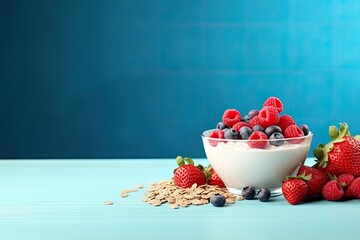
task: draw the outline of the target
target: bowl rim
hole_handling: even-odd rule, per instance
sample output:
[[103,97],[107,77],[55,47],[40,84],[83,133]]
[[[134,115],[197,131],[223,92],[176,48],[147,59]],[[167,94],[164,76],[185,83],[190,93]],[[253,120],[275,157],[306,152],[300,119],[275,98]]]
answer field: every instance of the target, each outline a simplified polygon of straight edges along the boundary
[[256,139],[252,140],[246,139],[230,139],[214,138],[207,136],[206,133],[210,133],[215,130],[221,130],[219,129],[210,129],[206,130],[201,133],[201,137],[206,139],[210,139],[213,141],[218,141],[225,142],[223,141],[232,142],[255,142],[259,141],[260,142],[265,142],[263,141],[269,142],[282,140],[286,141],[297,140],[303,139],[302,140],[310,138],[314,135],[311,131],[306,135],[299,137],[288,138],[278,139]]

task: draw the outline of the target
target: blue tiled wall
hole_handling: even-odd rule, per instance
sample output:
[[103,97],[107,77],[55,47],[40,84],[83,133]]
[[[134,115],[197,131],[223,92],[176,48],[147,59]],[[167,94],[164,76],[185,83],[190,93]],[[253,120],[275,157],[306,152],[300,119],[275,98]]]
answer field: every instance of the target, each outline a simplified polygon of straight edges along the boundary
[[2,0],[0,7],[0,158],[138,158],[187,156],[205,157],[199,133],[215,126],[226,108],[237,108],[244,114],[252,108],[259,108],[268,96],[275,95],[283,101],[286,113],[291,114],[299,123],[307,123],[315,134],[312,148],[318,143],[327,141],[328,126],[345,121],[349,124],[353,133],[360,133],[359,93],[360,89],[360,3],[356,1],[335,0],[299,1],[221,0],[181,0],[138,0],[108,1],[82,0],[48,1]]

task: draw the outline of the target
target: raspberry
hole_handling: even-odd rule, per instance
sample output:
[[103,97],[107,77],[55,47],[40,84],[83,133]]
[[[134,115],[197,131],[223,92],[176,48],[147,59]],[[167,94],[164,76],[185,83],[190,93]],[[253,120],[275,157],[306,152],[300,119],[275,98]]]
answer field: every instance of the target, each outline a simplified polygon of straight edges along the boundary
[[278,111],[278,113],[282,112],[283,108],[283,105],[279,98],[275,97],[270,97],[264,102],[263,107],[270,106],[275,107]]
[[296,125],[295,121],[294,120],[290,115],[286,114],[282,116],[281,116],[277,125],[281,128],[283,132],[284,132],[287,127],[291,125]]
[[352,193],[354,197],[359,198],[360,198],[360,177],[359,177],[355,179],[351,184],[350,188]]
[[239,111],[235,109],[227,109],[223,114],[222,119],[223,123],[227,125],[228,127],[232,127],[235,124],[241,121],[241,115]]
[[354,198],[354,195],[352,193],[350,188],[346,188],[348,189],[344,189],[344,192],[343,199],[350,199]]
[[339,183],[344,189],[344,194],[343,198],[346,199],[350,199],[354,197],[351,191],[351,187],[350,189],[351,184],[355,178],[353,175],[349,174],[342,174],[337,177],[337,180]]
[[232,128],[233,129],[238,132],[239,132],[240,128],[244,126],[245,126],[249,127],[250,125],[248,123],[244,122],[240,121],[242,122],[239,122],[233,125]]
[[258,115],[260,122],[261,125],[265,128],[266,128],[273,125],[277,125],[277,124],[279,120],[278,110],[274,107],[270,106],[265,106],[267,107],[264,107],[260,110]]
[[[284,134],[285,138],[292,138],[303,137],[304,135],[303,131],[297,126],[295,125],[290,125],[285,129]],[[294,139],[296,140],[291,140],[288,142],[295,144],[301,143],[304,140],[302,139]]]
[[342,198],[344,194],[344,190],[343,189],[337,181],[338,180],[332,180],[328,182],[327,182],[322,189],[322,194],[325,199],[331,201],[336,201]]
[[252,128],[257,125],[261,125],[260,122],[259,116],[254,116],[250,121],[249,123],[250,127],[251,128]]
[[350,187],[351,185],[351,184],[355,178],[353,175],[349,174],[342,174],[337,177],[337,181],[342,185],[343,182],[345,185],[345,187]]
[[223,130],[215,130],[208,136],[211,138],[215,138],[224,139],[224,134]]
[[[209,138],[213,138],[224,139],[224,131],[222,130],[214,130],[209,136]],[[217,145],[219,141],[211,140],[209,140],[210,145],[215,146],[213,147],[217,146]]]
[[[255,148],[264,149],[266,148],[267,142],[266,140],[268,139],[267,136],[264,132],[258,131],[254,131],[250,136],[248,140],[255,140],[253,141],[249,141],[248,144],[251,148]],[[266,141],[261,141],[261,140],[265,140]]]

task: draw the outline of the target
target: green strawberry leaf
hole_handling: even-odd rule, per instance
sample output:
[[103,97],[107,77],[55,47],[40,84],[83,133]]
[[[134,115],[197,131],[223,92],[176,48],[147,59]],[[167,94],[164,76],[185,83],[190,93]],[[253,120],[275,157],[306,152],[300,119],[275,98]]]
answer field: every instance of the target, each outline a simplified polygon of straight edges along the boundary
[[319,160],[323,158],[324,154],[323,148],[322,147],[318,147],[313,150],[313,155]]
[[348,123],[342,122],[344,123],[340,123],[339,138],[343,138],[345,136],[350,136],[349,128],[347,124]]
[[203,171],[206,169],[200,164],[198,164],[197,167],[198,168]]
[[212,174],[210,171],[212,168],[210,164],[208,166],[204,168],[203,166],[203,171],[206,177],[207,182],[211,177],[211,173]]
[[340,133],[337,127],[335,126],[330,126],[329,129],[329,136],[330,136],[332,140],[334,140],[338,138]]
[[177,156],[176,161],[177,165],[180,166],[186,165],[185,164],[185,162],[183,157],[179,156]]
[[300,180],[308,181],[312,179],[312,174],[310,173],[311,174],[306,174],[306,171],[305,171],[301,174],[296,176],[297,179],[302,179]]
[[194,163],[193,159],[189,158],[190,157],[186,157],[184,158],[185,162],[186,162],[191,165],[194,165]]
[[359,141],[360,141],[360,135],[355,135],[354,138]]

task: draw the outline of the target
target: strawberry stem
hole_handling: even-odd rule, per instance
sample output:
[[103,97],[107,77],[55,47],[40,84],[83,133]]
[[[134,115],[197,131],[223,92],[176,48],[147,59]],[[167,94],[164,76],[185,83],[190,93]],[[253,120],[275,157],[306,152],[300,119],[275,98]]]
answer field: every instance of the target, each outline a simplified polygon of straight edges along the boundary
[[177,155],[176,162],[178,166],[183,166],[185,163],[184,159],[182,158],[184,157],[178,156]]
[[183,158],[182,156],[177,156],[176,158],[176,162],[178,166],[182,166],[186,164],[186,163],[192,165],[194,165],[194,163],[193,159],[192,159],[188,157]]
[[329,129],[329,135],[331,139],[331,141],[325,145],[321,144],[317,145],[319,146],[313,150],[313,154],[317,159],[317,163],[319,167],[326,168],[328,164],[328,153],[333,149],[334,145],[334,143],[338,143],[344,141],[344,137],[346,136],[350,136],[350,132],[347,123],[343,122],[344,123],[340,123],[340,129],[339,129],[335,126],[330,126]]
[[193,159],[189,158],[190,157],[185,157],[184,159],[186,163],[191,164],[189,165],[194,165],[194,163]]

